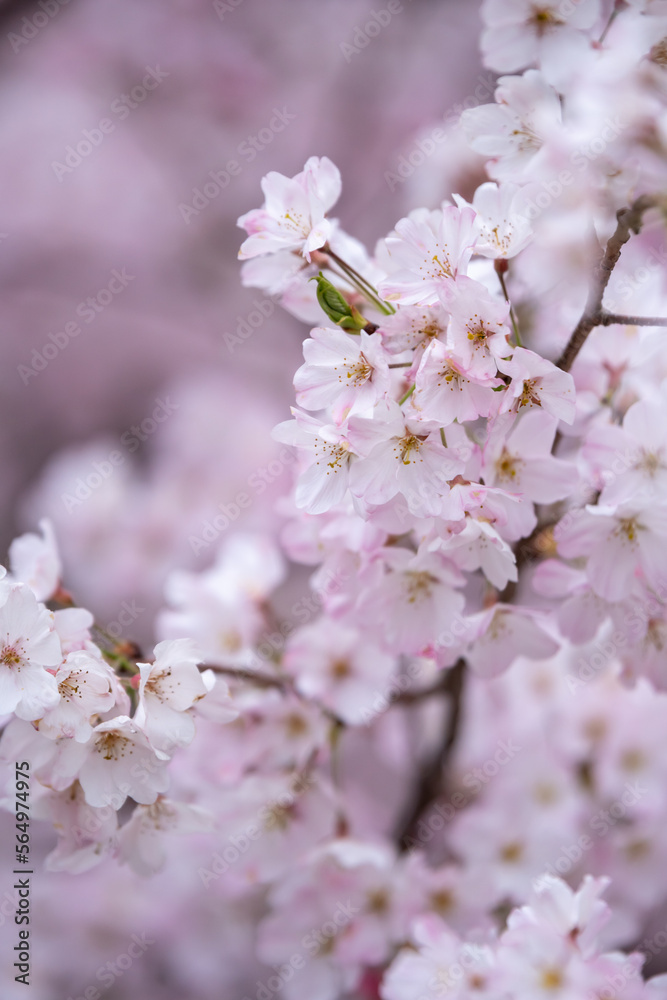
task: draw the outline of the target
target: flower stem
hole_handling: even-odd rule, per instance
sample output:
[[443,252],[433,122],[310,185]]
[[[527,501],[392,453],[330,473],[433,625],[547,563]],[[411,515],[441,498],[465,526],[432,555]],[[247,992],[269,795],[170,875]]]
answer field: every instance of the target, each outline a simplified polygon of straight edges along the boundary
[[510,315],[516,346],[523,347],[519,331],[518,324],[514,310],[509,298],[503,273],[500,269],[496,268],[496,272],[505,298],[510,307]]
[[399,406],[402,406],[412,394],[416,387],[416,383],[414,383],[399,401]]
[[376,289],[359,273],[327,246],[323,250],[345,273],[348,278],[366,298],[374,304],[376,308],[385,315],[391,315],[395,313],[395,308],[389,303],[381,299]]

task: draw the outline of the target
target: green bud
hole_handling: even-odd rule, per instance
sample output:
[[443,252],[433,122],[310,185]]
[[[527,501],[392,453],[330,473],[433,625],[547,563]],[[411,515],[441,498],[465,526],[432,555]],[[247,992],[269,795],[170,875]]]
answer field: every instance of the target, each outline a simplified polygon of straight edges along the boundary
[[320,272],[318,276],[309,280],[317,280],[317,298],[321,307],[330,320],[344,329],[357,332],[367,326],[367,321],[354,307],[349,304],[335,286]]

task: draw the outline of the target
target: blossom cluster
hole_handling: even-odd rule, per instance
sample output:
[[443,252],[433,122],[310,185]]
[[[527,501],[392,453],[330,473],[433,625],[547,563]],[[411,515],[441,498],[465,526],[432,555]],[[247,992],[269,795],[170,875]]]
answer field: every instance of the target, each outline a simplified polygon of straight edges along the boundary
[[[296,404],[273,436],[294,457],[292,489],[277,505],[283,523],[278,544],[269,531],[230,533],[204,571],[174,570],[167,579],[153,663],[145,663],[130,643],[106,643],[87,611],[68,605],[51,528],[15,540],[0,588],[0,711],[9,718],[0,745],[4,758],[30,758],[40,787],[39,806],[61,835],[50,866],[80,872],[114,855],[144,875],[160,867],[163,832],[213,833],[215,849],[198,853],[197,880],[233,913],[252,911],[255,954],[286,999],[428,1000],[444,995],[648,1000],[666,991],[665,978],[642,979],[641,933],[667,899],[664,884],[667,691],[667,354],[663,348],[667,293],[656,259],[667,208],[667,8],[654,0],[606,4],[599,0],[484,0],[484,64],[500,75],[493,102],[464,111],[461,123],[470,147],[460,164],[477,157],[478,178],[434,208],[414,208],[370,252],[329,215],[341,195],[341,174],[329,157],[311,157],[295,177],[269,172],[262,182],[264,205],[243,214],[242,281],[275,298],[310,329],[293,382]],[[181,798],[166,796],[169,766]],[[117,818],[128,797],[135,803],[126,823]],[[613,912],[599,898],[608,886]]]
[[[83,872],[113,854],[141,873],[158,869],[160,860],[154,857],[157,831],[189,833],[210,828],[211,817],[198,807],[168,799],[168,763],[176,750],[189,745],[194,735],[193,707],[215,689],[213,697],[221,722],[235,718],[225,683],[209,671],[199,672],[201,659],[192,639],[159,642],[153,663],[130,662],[114,641],[100,645],[92,638],[96,628],[90,611],[75,605],[60,585],[61,565],[50,522],[42,521],[42,535],[26,534],[14,540],[9,552],[11,573],[0,567],[0,713],[7,721],[0,743],[3,760],[27,760],[38,783],[32,794],[35,816],[51,819],[59,835],[58,843],[47,859],[49,869]],[[134,804],[126,822],[119,828],[118,814],[129,798]],[[46,606],[51,602],[60,605],[55,611]]]

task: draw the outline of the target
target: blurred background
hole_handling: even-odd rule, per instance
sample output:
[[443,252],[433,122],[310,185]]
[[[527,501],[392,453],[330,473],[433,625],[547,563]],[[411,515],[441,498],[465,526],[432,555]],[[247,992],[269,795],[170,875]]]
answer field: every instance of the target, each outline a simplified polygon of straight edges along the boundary
[[[3,414],[0,431],[0,549],[46,514],[55,522],[71,590],[98,618],[149,645],[165,573],[172,567],[211,563],[215,547],[196,547],[210,520],[262,469],[267,485],[235,526],[270,526],[274,501],[289,482],[269,433],[286,416],[307,327],[240,282],[238,215],[261,204],[260,178],[271,169],[293,176],[311,155],[329,155],[343,172],[343,196],[334,213],[346,230],[372,248],[411,207],[437,204],[454,189],[469,196],[482,176],[476,158],[458,152],[452,169],[447,150],[464,145],[456,121],[462,107],[491,101],[494,81],[478,59],[479,0],[393,0],[388,22],[386,0],[33,0],[0,5],[0,114],[4,146],[0,166],[0,254]],[[191,885],[192,867],[174,868],[149,884],[112,864],[81,877],[38,874],[34,1000],[80,996],[103,961],[125,951],[132,932],[148,932],[162,943],[105,991],[105,997],[241,997],[255,903],[239,904],[231,919],[225,902]],[[416,148],[416,137],[447,120],[448,139],[400,177],[397,169]],[[247,339],[239,338],[259,300],[264,316]],[[47,827],[32,849],[42,858],[54,843]],[[226,912],[224,944],[211,917]],[[12,934],[3,936],[3,964],[8,957]]]

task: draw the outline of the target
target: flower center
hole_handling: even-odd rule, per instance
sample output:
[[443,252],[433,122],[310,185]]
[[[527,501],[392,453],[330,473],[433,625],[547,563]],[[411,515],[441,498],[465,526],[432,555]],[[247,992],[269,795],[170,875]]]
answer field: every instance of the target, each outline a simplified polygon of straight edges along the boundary
[[339,681],[346,679],[352,675],[352,669],[349,660],[343,658],[339,658],[334,660],[330,667],[330,674],[334,680]]
[[403,464],[408,465],[417,460],[421,443],[417,436],[410,434],[399,440],[400,458]]
[[498,479],[502,481],[509,482],[515,480],[519,469],[523,463],[518,457],[512,455],[504,448],[500,457],[496,462],[496,470]]
[[629,542],[636,543],[638,531],[642,529],[635,518],[629,517],[619,519],[619,522],[614,534],[619,535],[624,535]]
[[415,603],[419,600],[423,600],[431,596],[432,589],[432,585],[438,582],[432,575],[424,571],[407,571],[404,575],[406,583],[407,597],[409,603]]
[[641,456],[633,468],[639,471],[645,472],[649,477],[653,478],[660,469],[664,468],[664,464],[661,460],[661,456],[653,452],[648,452],[642,448]]
[[551,967],[544,970],[541,977],[541,984],[543,989],[548,990],[556,990],[562,985],[563,981],[562,974],[559,969]]
[[7,646],[3,648],[0,653],[0,664],[10,667],[18,666],[22,661],[22,657],[15,645]]
[[538,393],[536,380],[528,379],[523,382],[523,390],[519,399],[519,408],[529,405],[541,406],[541,401]]
[[370,379],[373,372],[373,368],[368,361],[362,351],[359,356],[358,360],[347,368],[347,379],[352,379],[353,384],[356,386],[362,385]]
[[506,863],[516,863],[521,859],[523,852],[523,845],[518,842],[514,841],[503,846],[500,851],[500,859]]
[[96,750],[104,759],[117,761],[125,756],[129,746],[132,754],[131,745],[131,741],[126,737],[116,732],[106,732],[98,735],[95,745]]

